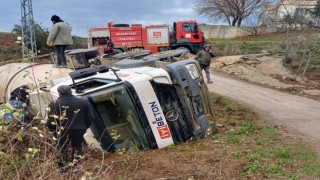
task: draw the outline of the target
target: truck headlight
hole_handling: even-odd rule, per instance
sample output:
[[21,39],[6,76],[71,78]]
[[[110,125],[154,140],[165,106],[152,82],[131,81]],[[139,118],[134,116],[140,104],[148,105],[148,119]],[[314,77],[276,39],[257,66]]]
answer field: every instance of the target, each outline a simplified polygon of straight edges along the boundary
[[192,64],[187,64],[186,67],[188,69],[189,73],[193,79],[198,79],[200,78],[200,74],[198,69],[196,65],[197,64],[190,63]]

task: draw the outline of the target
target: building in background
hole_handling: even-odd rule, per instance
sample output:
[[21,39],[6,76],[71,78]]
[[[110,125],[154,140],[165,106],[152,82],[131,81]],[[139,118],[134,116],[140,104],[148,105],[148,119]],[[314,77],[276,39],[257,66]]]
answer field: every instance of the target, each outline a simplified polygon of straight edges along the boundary
[[314,7],[315,9],[316,3],[317,5],[317,0],[281,0],[275,5],[269,5],[264,7],[261,12],[259,18],[258,22],[258,26],[271,27],[280,27],[281,25],[281,20],[282,20],[288,15],[290,15],[290,17],[299,17],[304,19],[304,21],[308,21],[312,20],[311,12]]

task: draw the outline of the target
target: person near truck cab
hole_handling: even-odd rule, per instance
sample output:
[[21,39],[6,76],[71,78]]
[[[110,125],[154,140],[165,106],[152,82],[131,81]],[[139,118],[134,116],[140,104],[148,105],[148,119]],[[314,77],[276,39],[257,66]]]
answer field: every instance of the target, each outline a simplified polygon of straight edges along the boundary
[[29,85],[23,85],[19,87],[18,87],[12,91],[10,95],[11,95],[9,100],[10,104],[14,105],[15,106],[22,107],[23,102],[24,103],[29,104],[29,94],[28,89],[29,91],[30,87]]
[[108,36],[107,38],[107,40],[106,45],[107,43],[106,48],[106,54],[112,54],[113,52],[114,44]]
[[210,77],[210,70],[211,58],[215,57],[216,56],[212,53],[211,46],[211,45],[206,44],[202,50],[197,53],[196,58],[199,62],[199,64],[202,72],[202,70],[204,70],[206,74],[207,83],[211,83],[213,82]]
[[65,171],[68,159],[67,155],[67,151],[69,142],[71,142],[72,147],[73,151],[73,162],[77,163],[80,159],[82,154],[83,135],[84,135],[94,119],[94,115],[92,110],[89,104],[85,99],[76,97],[73,95],[70,86],[66,85],[60,85],[57,90],[60,97],[54,102],[50,102],[49,107],[47,127],[54,132],[56,137],[58,140],[59,155],[58,156],[58,165],[61,171]]
[[55,15],[54,14],[51,18],[53,25],[47,40],[47,45],[52,46],[53,46],[56,51],[57,55],[57,63],[52,67],[56,67],[58,68],[63,67],[67,67],[67,63],[65,53],[65,51],[68,45],[72,45],[73,43],[73,39],[72,39],[70,27],[62,20],[61,20],[59,16]]
[[[13,108],[22,110],[21,111],[21,115],[19,121],[20,122],[25,122],[26,116],[25,118],[25,114],[26,106],[29,105],[29,94],[30,86],[28,85],[22,85],[13,90],[10,95],[9,103]],[[5,115],[4,119],[7,121],[9,121],[13,119],[13,113],[11,112],[6,114]]]

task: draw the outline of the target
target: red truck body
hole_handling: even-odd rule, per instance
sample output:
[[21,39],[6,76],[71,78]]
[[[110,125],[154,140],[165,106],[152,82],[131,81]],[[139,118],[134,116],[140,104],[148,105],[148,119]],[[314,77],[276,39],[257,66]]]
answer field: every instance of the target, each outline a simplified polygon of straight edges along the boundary
[[170,36],[169,25],[154,25],[144,26],[144,27],[140,24],[134,24],[130,25],[126,24],[118,24],[108,23],[107,27],[95,28],[90,28],[89,31],[88,44],[89,48],[97,48],[100,54],[104,54],[106,47],[106,38],[110,37],[115,46],[114,51],[117,52],[123,52],[128,50],[137,49],[141,49],[150,50],[154,53],[171,49],[183,48],[187,49],[191,52],[196,52],[203,47],[204,39],[203,33],[202,33],[197,25],[196,21],[192,20],[191,21],[175,22],[173,25],[173,30]]

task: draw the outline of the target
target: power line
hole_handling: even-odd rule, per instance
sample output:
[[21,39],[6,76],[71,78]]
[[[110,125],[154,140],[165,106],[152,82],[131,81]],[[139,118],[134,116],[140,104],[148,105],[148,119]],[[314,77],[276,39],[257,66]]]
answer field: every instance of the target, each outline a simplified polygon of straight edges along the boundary
[[27,59],[31,57],[31,58],[34,62],[34,59],[37,55],[36,39],[35,34],[34,23],[32,5],[32,1],[30,0],[21,0],[21,20],[22,36],[22,40],[23,44],[22,47],[23,55],[23,59]]

